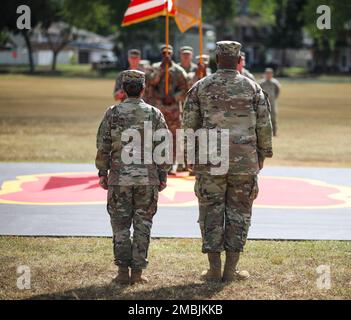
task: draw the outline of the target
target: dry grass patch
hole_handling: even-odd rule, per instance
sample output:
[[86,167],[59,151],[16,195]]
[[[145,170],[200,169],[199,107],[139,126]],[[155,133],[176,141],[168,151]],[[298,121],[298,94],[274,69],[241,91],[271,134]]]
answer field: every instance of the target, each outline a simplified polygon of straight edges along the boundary
[[[1,150],[0,161],[47,161],[70,162],[93,162],[95,155],[95,136],[98,124],[107,106],[114,103],[112,96],[113,80],[95,79],[77,79],[46,77],[12,76],[0,76],[0,146]],[[279,137],[274,140],[274,158],[268,161],[267,165],[309,165],[332,166],[351,166],[351,148],[347,148],[351,134],[351,102],[350,98],[351,82],[333,82],[327,83],[325,79],[321,81],[307,82],[284,81],[282,95],[279,104]]]
[[[177,299],[351,299],[351,270],[349,262],[351,257],[351,243],[334,241],[313,241],[299,242],[277,241],[249,241],[240,266],[250,271],[252,276],[248,281],[229,284],[213,284],[202,282],[199,278],[199,273],[207,267],[206,257],[200,251],[200,240],[192,239],[156,239],[152,241],[150,252],[150,262],[146,273],[151,280],[149,284],[130,287],[122,287],[111,284],[111,279],[115,276],[116,269],[112,262],[111,240],[106,238],[40,238],[18,237],[0,237],[0,298],[5,299]],[[28,265],[32,270],[32,286],[30,290],[19,290],[16,286],[16,268],[20,265]],[[319,290],[316,285],[317,274],[316,269],[320,265],[331,265],[331,290]]]

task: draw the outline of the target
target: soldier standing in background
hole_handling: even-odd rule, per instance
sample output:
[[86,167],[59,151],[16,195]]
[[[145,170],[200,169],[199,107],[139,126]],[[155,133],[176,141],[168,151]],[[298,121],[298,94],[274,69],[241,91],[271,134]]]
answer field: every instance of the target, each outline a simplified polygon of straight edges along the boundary
[[278,106],[276,101],[278,98],[280,93],[281,87],[281,86],[278,80],[274,78],[274,73],[273,69],[269,68],[266,68],[265,71],[264,75],[264,79],[260,80],[259,83],[264,91],[268,94],[268,98],[270,102],[271,108],[271,114],[273,129],[273,135],[276,136],[277,134],[277,111]]
[[[122,87],[126,94],[126,98],[121,104],[108,108],[99,127],[97,135],[97,145],[96,166],[99,171],[100,183],[101,188],[108,189],[107,209],[110,217],[113,233],[113,242],[115,263],[118,267],[118,274],[114,281],[124,284],[143,282],[149,281],[142,275],[142,271],[147,265],[147,255],[150,239],[150,234],[153,217],[157,210],[158,192],[166,188],[168,165],[144,164],[144,144],[140,153],[140,164],[124,164],[122,160],[122,150],[128,142],[123,142],[121,138],[124,131],[131,128],[138,131],[143,138],[144,134],[144,121],[151,122],[153,131],[160,129],[166,129],[167,125],[161,112],[152,106],[145,103],[141,98],[145,88],[145,74],[137,70],[130,70],[123,73],[122,82]],[[133,241],[130,237],[130,228],[133,223]],[[131,268],[131,278],[129,274],[129,268]],[[157,146],[153,144],[152,151]]]
[[180,48],[180,63],[178,63],[185,71],[188,75],[191,72],[195,72],[196,68],[197,70],[197,66],[196,64],[192,62],[193,58],[193,48],[189,46],[184,46]]
[[[237,65],[241,61],[240,52],[241,44],[233,41],[221,41],[216,43],[216,61],[219,69],[213,74],[197,82],[189,91],[184,105],[183,128],[197,130],[203,128],[225,129],[229,129],[229,168],[227,174],[221,175],[210,175],[211,164],[195,164],[194,169],[196,176],[195,190],[199,203],[199,223],[203,239],[202,252],[207,253],[210,267],[203,275],[205,280],[216,281],[231,281],[235,279],[245,279],[249,277],[248,271],[239,271],[237,267],[240,255],[245,245],[251,220],[253,202],[258,194],[257,175],[262,168],[266,157],[272,157],[272,127],[270,118],[269,103],[259,85],[255,82],[241,75],[236,69]],[[226,253],[226,258],[223,275],[221,275],[221,253],[224,249]]]
[[[151,73],[149,76],[149,83],[152,88],[154,105],[155,105],[160,109],[164,116],[169,129],[173,136],[173,157],[174,165],[170,173],[175,174],[177,169],[176,158],[176,129],[179,129],[181,125],[180,114],[181,113],[180,106],[184,101],[188,87],[186,71],[172,60],[173,49],[172,46],[163,45],[161,48],[162,57],[163,57],[161,62],[153,64]],[[169,79],[168,80],[169,87],[168,96],[165,92],[166,66],[168,64]]]
[[[193,58],[193,48],[189,46],[184,46],[180,48],[180,62],[177,64],[184,69],[187,75],[188,87],[189,88],[192,86],[193,82],[194,75],[199,67],[194,63],[192,62]],[[182,110],[182,105],[181,108]]]
[[246,56],[244,52],[241,52],[241,59],[237,66],[237,70],[244,76],[254,81],[256,81],[256,80],[253,74],[249,72],[250,71],[245,68],[246,64]]
[[145,73],[146,84],[144,96],[143,94],[143,100],[147,103],[153,105],[155,105],[153,98],[154,94],[153,93],[153,89],[151,85],[149,83],[149,79],[150,75],[152,72],[152,68],[151,64],[149,60],[141,60],[139,64],[139,70]]
[[190,88],[199,80],[211,74],[212,73],[210,68],[208,67],[210,62],[210,56],[205,54],[203,54],[202,57],[203,64],[201,66],[200,61],[200,56],[196,56],[196,60],[197,66],[196,71],[189,74],[188,73],[189,81],[189,88]]
[[[141,55],[141,51],[137,49],[132,49],[128,51],[128,60],[129,66],[128,70],[138,70],[142,71],[142,68],[140,67]],[[115,100],[119,102],[124,100],[125,99],[125,95],[122,86],[122,77],[123,72],[120,72],[117,76],[113,92],[113,97],[114,95]]]
[[[205,68],[206,71],[205,76],[211,75],[212,73],[211,69],[209,68],[210,60],[210,56],[206,54],[203,54],[202,57],[203,64]],[[200,55],[196,56],[196,63],[199,67],[200,61]]]

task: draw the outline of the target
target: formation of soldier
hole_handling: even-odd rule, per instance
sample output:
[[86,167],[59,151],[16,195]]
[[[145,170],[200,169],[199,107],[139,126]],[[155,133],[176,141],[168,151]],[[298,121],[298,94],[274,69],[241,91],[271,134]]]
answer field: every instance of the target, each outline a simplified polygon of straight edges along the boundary
[[[153,160],[147,164],[143,162],[126,164],[122,160],[122,150],[127,147],[128,141],[122,140],[122,133],[129,129],[137,130],[143,137],[145,133],[144,121],[151,122],[152,130],[167,129],[173,134],[172,148],[176,150],[176,130],[180,128],[195,130],[228,130],[229,138],[228,169],[226,173],[213,175],[211,169],[215,166],[211,163],[187,163],[196,176],[195,191],[199,204],[199,224],[202,236],[202,252],[208,255],[209,269],[202,274],[203,279],[210,281],[230,281],[249,278],[249,272],[238,269],[239,257],[245,245],[251,220],[253,202],[258,194],[258,175],[264,164],[266,158],[272,157],[272,136],[271,107],[279,94],[277,81],[269,74],[271,70],[266,70],[266,77],[262,84],[268,91],[273,89],[274,97],[270,98],[245,68],[245,57],[241,52],[241,44],[234,41],[221,41],[216,43],[216,55],[217,71],[212,74],[208,68],[209,56],[196,57],[197,64],[192,63],[193,51],[190,47],[182,47],[180,51],[181,61],[179,65],[172,60],[173,52],[172,46],[161,46],[162,62],[140,65],[141,54],[137,49],[128,52],[129,69],[118,75],[114,92],[114,96],[119,103],[108,108],[98,129],[96,165],[99,173],[101,187],[108,190],[107,207],[113,232],[113,243],[115,262],[118,267],[116,282],[124,284],[149,281],[141,274],[147,265],[147,257],[152,221],[157,209],[158,193],[167,187],[167,175],[175,171],[177,164],[174,157],[171,165],[157,163]],[[225,262],[223,272],[221,254],[225,250]],[[201,150],[198,139],[195,146],[197,153]],[[158,147],[159,142],[152,145],[152,152]],[[138,150],[141,160],[143,160],[143,150]],[[132,239],[130,229],[132,225],[134,230]],[[169,83],[166,89],[166,77]]]

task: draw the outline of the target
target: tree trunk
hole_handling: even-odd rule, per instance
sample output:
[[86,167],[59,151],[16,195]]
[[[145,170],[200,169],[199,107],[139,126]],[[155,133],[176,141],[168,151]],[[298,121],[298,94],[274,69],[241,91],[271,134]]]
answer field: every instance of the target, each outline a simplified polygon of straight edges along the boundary
[[22,34],[23,34],[23,38],[24,37],[28,52],[29,64],[30,69],[30,73],[34,73],[35,69],[33,57],[33,52],[31,43],[28,32],[26,29]]
[[52,62],[51,71],[56,71],[57,60],[57,56],[59,52],[55,51],[53,51],[53,58]]
[[282,68],[286,67],[287,62],[286,59],[287,61],[286,56],[286,48],[283,48],[282,51]]

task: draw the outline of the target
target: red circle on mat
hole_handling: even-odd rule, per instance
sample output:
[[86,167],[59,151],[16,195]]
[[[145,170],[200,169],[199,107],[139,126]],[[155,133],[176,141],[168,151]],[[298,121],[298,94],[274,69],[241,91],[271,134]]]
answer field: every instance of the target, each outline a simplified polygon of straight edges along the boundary
[[[5,181],[0,192],[0,203],[41,204],[87,204],[102,203],[106,201],[106,191],[101,189],[98,184],[98,179],[95,173],[68,173],[64,174],[53,174],[21,176],[13,181]],[[260,177],[259,182],[260,193],[254,205],[271,207],[311,207],[336,206],[346,203],[339,197],[335,198],[332,196],[341,192],[338,186],[327,185],[323,182],[304,179],[285,177]],[[159,195],[159,206],[190,206],[197,205],[197,200],[193,190],[194,188],[194,178],[190,177],[169,177],[168,182],[168,188]]]

